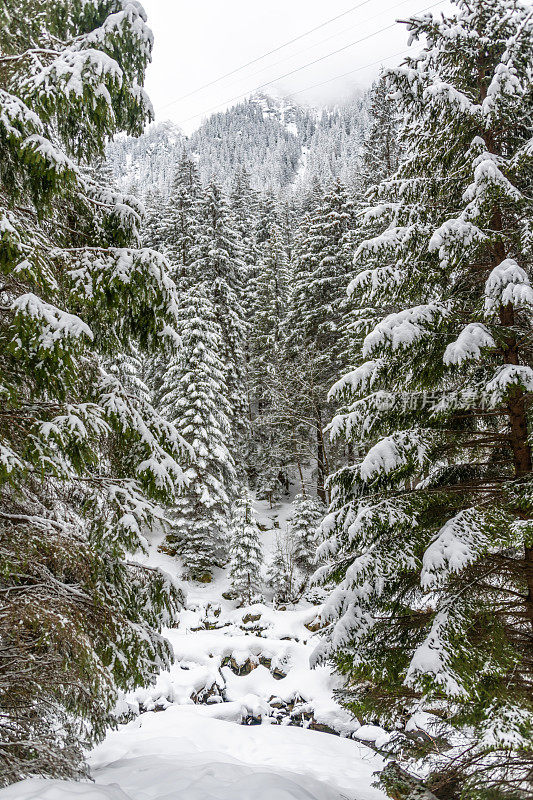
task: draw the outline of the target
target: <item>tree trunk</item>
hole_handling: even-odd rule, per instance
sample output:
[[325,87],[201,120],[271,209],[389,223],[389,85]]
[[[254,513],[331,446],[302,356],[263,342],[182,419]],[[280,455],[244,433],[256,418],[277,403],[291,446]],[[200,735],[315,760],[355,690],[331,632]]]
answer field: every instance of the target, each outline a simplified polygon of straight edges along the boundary
[[[532,470],[532,461],[531,448],[528,442],[528,424],[525,403],[524,391],[518,386],[512,390],[507,404],[510,432],[510,442],[512,451],[515,477],[520,478],[529,474]],[[508,330],[503,348],[504,364],[520,365],[518,344],[514,330],[515,320],[514,308],[510,303],[499,308],[500,325]],[[524,545],[524,574],[527,588],[526,605],[526,613],[533,628],[533,547],[526,541]],[[495,266],[505,260],[507,254],[502,243],[498,243],[495,248]],[[493,224],[496,230],[502,230],[502,218],[498,209],[493,215]]]
[[324,504],[327,504],[327,495],[325,486],[326,470],[326,457],[322,429],[321,409],[317,407],[317,418],[316,422],[317,428],[317,495]]

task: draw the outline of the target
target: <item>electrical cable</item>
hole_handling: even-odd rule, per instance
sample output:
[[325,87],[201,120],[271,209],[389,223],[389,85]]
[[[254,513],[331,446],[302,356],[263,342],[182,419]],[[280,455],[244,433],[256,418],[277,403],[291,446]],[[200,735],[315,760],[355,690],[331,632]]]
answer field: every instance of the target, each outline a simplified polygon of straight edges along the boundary
[[319,25],[301,34],[279,46],[250,61],[202,86],[174,100],[162,107],[162,110],[207,88],[244,69],[298,41],[328,25],[342,18],[368,4],[372,0],[362,0],[364,1],[352,7],[346,11],[336,16],[325,21]]
[[[299,67],[260,85],[251,90],[248,90],[230,99],[217,104],[199,113],[180,121],[178,124],[181,125],[203,116],[221,107],[232,103],[249,95],[259,91],[299,72],[306,68],[314,65],[367,40],[396,26],[398,22],[394,22],[357,40],[309,62]],[[413,16],[423,13],[437,6],[444,4],[448,0],[437,0],[439,1],[430,5],[417,12]],[[298,91],[305,91],[312,87],[306,87],[306,89]]]

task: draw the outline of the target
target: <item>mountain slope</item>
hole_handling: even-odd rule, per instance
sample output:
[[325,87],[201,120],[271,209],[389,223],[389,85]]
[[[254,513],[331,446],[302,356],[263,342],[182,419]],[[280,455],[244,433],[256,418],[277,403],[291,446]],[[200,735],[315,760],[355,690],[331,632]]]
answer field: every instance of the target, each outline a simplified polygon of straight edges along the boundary
[[350,186],[357,182],[361,147],[368,125],[367,98],[356,98],[341,108],[318,110],[259,94],[225,111],[212,115],[187,139],[172,122],[164,122],[153,125],[138,139],[120,138],[108,146],[108,159],[119,187],[144,197],[153,190],[168,195],[176,165],[185,149],[195,158],[203,184],[215,180],[226,192],[230,189],[236,172],[243,169],[248,173],[252,187],[260,191],[271,190],[278,193],[290,190],[295,185],[305,191],[316,176],[324,184],[338,176]]

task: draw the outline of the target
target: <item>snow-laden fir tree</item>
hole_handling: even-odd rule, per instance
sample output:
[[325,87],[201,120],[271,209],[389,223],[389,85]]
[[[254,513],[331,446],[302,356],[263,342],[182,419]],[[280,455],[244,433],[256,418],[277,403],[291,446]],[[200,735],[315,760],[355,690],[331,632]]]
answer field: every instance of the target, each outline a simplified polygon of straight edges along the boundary
[[201,189],[197,168],[193,160],[185,152],[178,164],[169,196],[165,204],[161,220],[162,234],[164,245],[165,253],[172,266],[172,276],[182,291],[196,282],[198,278],[191,269],[193,261],[193,252],[198,240],[198,201]]
[[266,586],[273,594],[273,598],[274,604],[289,602],[293,601],[297,583],[295,566],[292,556],[292,549],[289,542],[279,536],[276,542],[276,546],[267,567],[266,578]]
[[286,357],[298,382],[303,380],[307,390],[294,392],[294,409],[299,418],[307,417],[316,442],[317,494],[323,502],[326,498],[325,479],[329,472],[328,455],[323,435],[328,390],[341,369],[348,367],[341,329],[347,277],[351,268],[353,208],[341,183],[337,181],[318,198],[316,187],[310,199],[311,209],[303,225],[297,252],[289,303],[289,312],[285,321]]
[[[152,203],[149,213],[146,240],[149,244],[164,253],[170,265],[170,274],[180,291],[178,303],[181,317],[181,302],[188,303],[187,289],[198,283],[198,277],[191,273],[192,251],[197,242],[198,222],[198,200],[201,189],[195,164],[184,151],[177,165],[168,196],[150,193],[147,197],[147,201]],[[159,352],[145,364],[145,378],[156,397],[160,397],[165,376],[172,367],[179,355],[174,355],[174,362],[169,360],[165,353]]]
[[233,216],[233,227],[240,240],[241,252],[241,257],[246,269],[245,279],[254,270],[256,262],[256,253],[255,249],[256,237],[255,232],[258,207],[258,193],[251,188],[249,175],[245,169],[241,168],[236,170],[230,194],[231,211]]
[[143,567],[131,554],[145,546],[144,535],[183,479],[179,463],[183,444],[176,429],[155,412],[143,392],[133,391],[115,365],[172,342],[177,322],[175,289],[161,255],[137,246],[141,209],[138,202],[88,178],[88,163],[102,158],[106,138],[121,130],[137,136],[151,112],[141,85],[153,42],[140,4],[121,0],[49,3],[7,0],[0,5],[0,268],[2,275],[0,311],[0,563],[0,701],[2,720],[0,742],[0,784],[32,775],[73,776],[83,771],[82,748],[103,738],[119,688],[126,691],[153,679],[160,668],[169,664],[172,650],[159,631],[174,617],[180,592],[165,573]]
[[[273,360],[273,352],[278,350],[281,337],[281,326],[286,313],[288,297],[289,269],[287,254],[284,246],[282,229],[275,199],[270,193],[262,199],[256,233],[257,261],[256,278],[250,290],[252,294],[254,352],[252,352],[252,367],[257,374],[257,382],[268,371],[267,367],[269,360]],[[261,394],[261,386],[257,391]]]
[[[359,366],[336,385],[334,394],[345,397],[349,407],[333,421],[332,434],[347,437],[364,450],[362,459],[339,471],[332,482],[333,502],[323,530],[329,536],[320,549],[326,563],[316,577],[339,581],[323,613],[332,630],[316,657],[332,657],[349,679],[348,703],[360,717],[402,728],[408,718],[427,729],[413,749],[413,758],[426,760],[429,786],[439,798],[524,798],[533,792],[533,490],[530,434],[533,379],[531,339],[533,303],[532,271],[533,107],[532,78],[533,34],[531,9],[513,0],[459,0],[453,15],[436,22],[429,15],[409,22],[410,36],[428,40],[420,54],[389,74],[388,81],[405,121],[401,132],[405,158],[396,176],[380,185],[367,216],[381,231],[361,244],[356,257],[357,275],[350,288],[360,306],[369,308]],[[399,739],[404,759],[409,755],[409,739]]]
[[307,577],[314,571],[317,546],[317,533],[324,516],[325,509],[318,499],[308,493],[304,494],[300,493],[295,497],[293,511],[288,521],[289,533],[292,549],[294,563]]
[[[145,246],[155,249],[164,254],[166,253],[166,227],[164,223],[167,204],[167,200],[161,192],[155,188],[147,192],[145,201],[146,213],[146,223],[143,227],[142,234],[142,241]],[[138,196],[138,193],[133,196]]]
[[246,408],[244,377],[245,373],[244,346],[247,327],[242,303],[245,272],[239,239],[232,226],[231,214],[225,198],[217,185],[211,184],[203,191],[199,204],[199,228],[197,242],[193,248],[191,274],[208,287],[222,339],[220,354],[230,403],[230,418],[235,429],[241,428],[244,423]]
[[252,500],[250,495],[247,491],[235,504],[233,514],[231,528],[230,561],[230,577],[232,589],[242,602],[249,604],[259,595],[261,586],[262,551],[260,541],[260,530],[254,515]]
[[165,548],[169,553],[181,555],[189,578],[209,581],[214,566],[221,566],[227,559],[230,530],[231,498],[235,491],[235,469],[231,449],[230,407],[221,357],[221,336],[212,303],[204,286],[200,285],[191,290],[183,304],[180,331],[182,340],[181,357],[172,363],[163,381],[159,407],[166,418],[174,423],[191,449],[191,462],[186,471],[187,484],[171,511],[172,526],[165,539]]
[[399,153],[399,115],[394,101],[391,96],[386,81],[381,75],[369,92],[368,100],[369,106],[369,127],[364,139],[361,157],[361,174],[359,182],[363,190],[367,190],[386,178],[391,177],[398,167]]
[[278,499],[287,480],[284,471],[288,461],[279,432],[272,419],[273,402],[272,389],[274,376],[279,370],[281,354],[281,331],[287,308],[289,276],[288,260],[283,241],[283,234],[276,203],[272,195],[268,194],[262,199],[256,235],[257,263],[254,278],[248,282],[248,301],[250,305],[252,322],[249,339],[248,388],[253,430],[253,447],[248,466],[257,483],[259,498]]

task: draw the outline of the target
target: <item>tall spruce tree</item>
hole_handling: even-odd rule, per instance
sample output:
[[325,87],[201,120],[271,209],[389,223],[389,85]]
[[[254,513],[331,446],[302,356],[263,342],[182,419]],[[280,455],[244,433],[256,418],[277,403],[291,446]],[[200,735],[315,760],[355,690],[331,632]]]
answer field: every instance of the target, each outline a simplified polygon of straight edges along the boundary
[[164,219],[167,203],[166,199],[158,189],[154,189],[147,192],[145,200],[146,214],[146,221],[142,231],[142,243],[146,246],[154,249],[164,254],[166,253],[166,232],[164,223]]
[[191,463],[186,472],[187,484],[171,512],[173,523],[165,541],[165,549],[182,557],[188,576],[197,580],[209,581],[214,566],[220,566],[227,560],[231,499],[235,491],[235,469],[230,446],[231,442],[230,405],[228,399],[222,360],[220,356],[222,337],[215,318],[215,312],[205,287],[199,285],[189,293],[183,306],[180,330],[182,341],[181,358],[171,365],[163,380],[160,407],[167,419],[175,423],[183,438],[191,447]]
[[[328,454],[322,431],[326,422],[327,395],[332,382],[342,369],[347,367],[341,327],[346,284],[351,267],[353,213],[352,204],[340,182],[336,181],[318,200],[316,187],[309,201],[313,204],[304,224],[301,237],[297,247],[296,261],[291,290],[289,312],[285,321],[286,347],[286,358],[295,374],[294,408],[299,419],[306,417],[316,442],[317,490],[320,500],[326,501],[325,481],[329,471]],[[305,385],[304,392],[297,388],[298,382]]]
[[324,506],[314,497],[308,494],[298,494],[295,498],[293,511],[288,521],[289,531],[289,537],[291,541],[294,563],[307,577],[314,571],[314,567],[317,548],[317,534],[324,515]]
[[241,257],[245,265],[247,273],[252,272],[256,263],[255,240],[256,242],[255,231],[258,206],[258,194],[250,187],[250,179],[246,169],[242,168],[236,171],[230,196],[231,209],[233,217],[233,226],[240,239],[241,251]]
[[362,151],[361,178],[361,188],[365,191],[394,174],[397,170],[399,157],[399,115],[395,102],[391,97],[387,82],[381,75],[369,92],[370,114],[369,128],[364,140]]
[[272,419],[273,404],[272,389],[280,365],[283,323],[287,309],[289,277],[288,270],[288,260],[283,241],[283,234],[274,197],[269,193],[262,200],[256,235],[257,264],[254,279],[249,281],[248,289],[252,320],[249,341],[248,385],[253,431],[253,448],[248,465],[259,489],[259,497],[279,497],[282,487],[283,472],[287,464],[286,452],[278,430]]
[[272,591],[274,603],[291,602],[294,598],[296,587],[296,575],[295,566],[292,556],[292,550],[290,544],[285,540],[280,537],[276,542],[276,546],[267,567],[266,580],[266,586]]
[[232,226],[231,214],[224,196],[216,184],[210,184],[203,192],[199,205],[199,230],[197,244],[193,247],[191,272],[208,287],[222,339],[221,355],[230,404],[230,416],[234,429],[241,428],[246,418],[244,341],[246,334],[246,323],[242,302],[245,275],[239,239]]
[[178,164],[168,200],[165,205],[161,221],[162,234],[166,256],[172,264],[173,272],[172,276],[181,289],[185,290],[198,280],[191,268],[194,259],[193,252],[198,240],[198,204],[201,188],[196,165],[185,151]]
[[230,550],[230,577],[232,589],[240,598],[244,602],[250,604],[259,593],[261,584],[262,551],[260,541],[260,530],[254,515],[252,500],[250,495],[247,491],[242,498],[236,502],[233,515]]
[[166,574],[143,567],[131,554],[144,547],[143,533],[160,514],[158,508],[182,481],[179,434],[153,410],[143,391],[133,392],[116,364],[165,344],[177,323],[175,289],[161,255],[138,247],[139,203],[88,178],[87,164],[102,158],[106,139],[119,130],[138,135],[151,111],[141,86],[153,42],[140,4],[118,0],[49,3],[7,0],[0,7],[0,267],[1,273],[0,344],[0,599],[0,784],[30,775],[73,776],[84,772],[82,748],[104,737],[118,689],[125,690],[154,679],[159,667],[169,665],[172,650],[159,632],[172,618],[181,594]]
[[323,612],[332,629],[316,658],[332,657],[349,679],[346,701],[359,716],[402,730],[407,720],[426,727],[417,741],[396,737],[405,764],[421,758],[429,770],[428,786],[440,798],[526,798],[533,792],[533,489],[530,436],[532,383],[532,149],[533,98],[531,72],[533,37],[531,8],[513,0],[457,0],[455,14],[438,21],[426,16],[408,22],[411,37],[428,41],[420,54],[386,77],[405,120],[401,133],[405,157],[395,178],[380,184],[368,215],[382,230],[361,244],[356,257],[359,272],[351,287],[360,306],[368,306],[367,325],[375,318],[363,342],[359,366],[335,387],[350,405],[333,423],[333,434],[348,436],[365,455],[335,475],[332,510],[325,524],[321,556],[327,560],[316,578],[340,581]]

